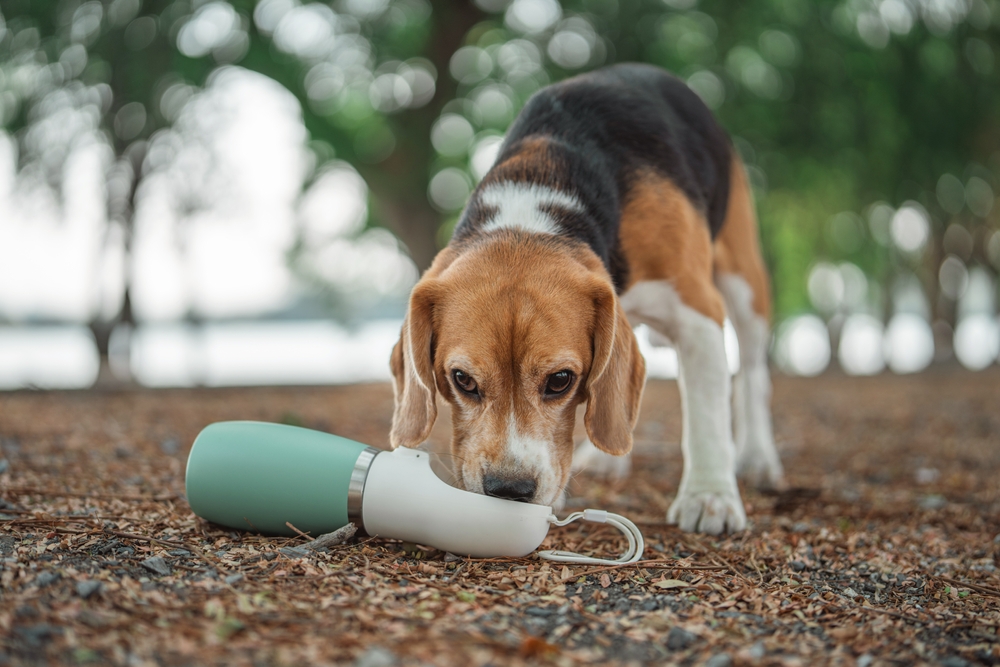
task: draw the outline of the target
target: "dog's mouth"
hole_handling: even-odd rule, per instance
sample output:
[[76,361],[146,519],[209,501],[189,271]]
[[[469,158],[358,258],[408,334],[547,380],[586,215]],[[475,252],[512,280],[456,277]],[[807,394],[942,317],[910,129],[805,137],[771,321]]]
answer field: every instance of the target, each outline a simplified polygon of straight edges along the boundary
[[462,485],[465,490],[479,494],[512,501],[551,506],[563,491],[558,484],[558,475],[555,470],[545,474],[530,473],[518,474],[498,474],[488,471],[469,474],[463,469],[461,476]]

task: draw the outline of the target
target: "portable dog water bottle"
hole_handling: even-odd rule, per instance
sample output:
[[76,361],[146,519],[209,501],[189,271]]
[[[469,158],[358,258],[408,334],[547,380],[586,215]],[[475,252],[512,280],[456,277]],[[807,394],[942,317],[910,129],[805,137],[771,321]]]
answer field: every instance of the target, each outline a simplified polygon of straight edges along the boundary
[[327,433],[283,425],[244,421],[215,423],[205,428],[196,439],[190,453],[186,473],[187,501],[199,517],[228,527],[280,535],[294,535],[286,522],[317,537],[353,522],[371,535],[410,541],[469,557],[526,556],[540,545],[551,525],[563,525],[577,519],[610,523],[626,534],[630,546],[625,556],[614,561],[586,557],[566,552],[540,552],[539,557],[569,562],[602,563],[634,562],[640,558],[644,547],[640,531],[624,517],[592,509],[576,513],[559,522],[550,507],[507,500],[467,492],[448,485],[432,472],[428,452],[403,448],[388,452]]

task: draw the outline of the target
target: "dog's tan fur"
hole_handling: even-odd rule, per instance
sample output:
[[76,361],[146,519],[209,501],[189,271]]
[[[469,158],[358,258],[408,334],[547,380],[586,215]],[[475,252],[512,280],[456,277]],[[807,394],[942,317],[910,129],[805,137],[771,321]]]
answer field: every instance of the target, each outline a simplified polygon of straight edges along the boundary
[[752,307],[756,313],[766,321],[770,321],[771,309],[771,298],[770,283],[762,254],[758,236],[758,227],[754,204],[745,169],[738,158],[732,161],[727,213],[724,224],[714,243],[714,266],[716,274],[735,274],[746,280],[753,293]]

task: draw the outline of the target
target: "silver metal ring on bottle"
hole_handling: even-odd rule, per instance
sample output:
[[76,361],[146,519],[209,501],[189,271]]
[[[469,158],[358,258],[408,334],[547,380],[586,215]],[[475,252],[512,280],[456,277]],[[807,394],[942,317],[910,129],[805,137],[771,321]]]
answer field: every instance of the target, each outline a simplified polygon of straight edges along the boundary
[[348,518],[360,529],[364,530],[362,511],[363,494],[369,470],[372,462],[380,450],[367,446],[358,457],[352,471],[349,485],[347,507]]

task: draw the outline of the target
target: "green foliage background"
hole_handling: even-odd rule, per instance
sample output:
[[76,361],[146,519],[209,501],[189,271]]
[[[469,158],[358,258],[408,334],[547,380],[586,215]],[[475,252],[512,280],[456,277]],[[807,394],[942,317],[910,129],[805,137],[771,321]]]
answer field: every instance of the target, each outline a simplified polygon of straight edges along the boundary
[[[513,0],[522,9],[558,10],[558,19],[537,30],[524,29],[509,1],[482,0],[477,4],[455,0],[340,0],[323,5],[336,17],[340,41],[347,35],[368,54],[334,93],[322,99],[310,95],[308,83],[321,64],[336,79],[337,59],[280,48],[255,0],[230,0],[239,20],[228,41],[195,57],[178,50],[178,33],[211,3],[183,0],[0,0],[0,122],[22,140],[38,107],[54,89],[97,93],[101,127],[132,187],[115,189],[108,210],[128,227],[146,140],[172,121],[161,112],[163,94],[178,81],[201,88],[216,67],[233,64],[265,74],[283,85],[299,99],[319,169],[334,157],[352,163],[370,186],[370,223],[393,230],[423,269],[446,238],[458,212],[437,207],[428,198],[429,183],[444,168],[470,174],[470,152],[441,155],[430,139],[441,114],[463,114],[479,137],[502,133],[515,111],[543,84],[610,62],[647,61],[675,71],[710,98],[748,163],[758,199],[765,251],[773,273],[778,316],[810,309],[805,279],[816,260],[849,261],[861,267],[875,287],[869,306],[881,316],[888,307],[882,287],[903,271],[918,276],[938,317],[953,319],[953,304],[941,301],[935,276],[943,256],[942,236],[949,223],[967,228],[975,242],[968,263],[991,267],[987,243],[998,226],[998,205],[984,216],[968,209],[946,211],[938,197],[942,175],[951,173],[963,183],[976,176],[1000,193],[1000,5],[996,0],[816,0],[563,0]],[[877,201],[896,207],[908,200],[919,202],[930,216],[933,238],[925,253],[909,256],[874,238],[867,211]],[[370,88],[380,73],[415,70],[436,74],[434,97],[425,103],[391,110],[373,104]],[[560,65],[551,48],[554,34],[573,31],[590,41],[587,62]],[[115,119],[123,107],[138,101],[147,112],[140,132],[129,137],[116,130]],[[488,118],[476,111],[476,98],[488,89],[507,97],[511,112]],[[455,53],[464,46],[476,57],[488,56],[475,76],[455,79]],[[500,51],[511,44],[538,54],[536,63],[505,69]],[[294,0],[265,0],[276,13],[299,6]],[[75,70],[70,49],[86,49],[86,66]],[[22,168],[41,157],[26,148],[21,154]],[[138,40],[141,19],[154,29]],[[129,319],[128,298],[117,319]],[[19,75],[30,70],[37,80]]]

